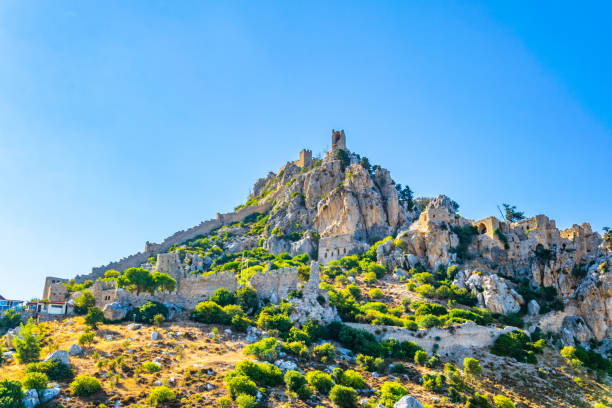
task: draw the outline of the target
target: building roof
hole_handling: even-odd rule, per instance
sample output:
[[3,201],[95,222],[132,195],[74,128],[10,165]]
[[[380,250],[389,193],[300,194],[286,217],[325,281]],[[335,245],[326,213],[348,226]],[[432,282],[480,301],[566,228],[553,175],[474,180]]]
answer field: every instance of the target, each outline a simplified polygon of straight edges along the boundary
[[6,300],[1,294],[0,296],[0,300]]

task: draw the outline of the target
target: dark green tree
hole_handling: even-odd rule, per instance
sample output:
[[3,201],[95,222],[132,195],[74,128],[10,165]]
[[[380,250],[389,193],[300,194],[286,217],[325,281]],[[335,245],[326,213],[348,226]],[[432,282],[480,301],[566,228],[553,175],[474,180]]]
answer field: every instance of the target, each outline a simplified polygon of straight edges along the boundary
[[412,211],[414,207],[413,194],[413,193],[409,186],[406,185],[403,189],[401,184],[397,184],[396,187],[398,194],[399,201],[405,203],[409,211]]
[[77,297],[74,301],[74,313],[81,315],[86,314],[89,308],[95,306],[96,300],[94,294],[89,290],[84,290],[81,296]]
[[155,293],[156,285],[152,275],[148,269],[142,268],[137,268],[133,267],[125,270],[123,275],[117,278],[117,287],[124,288],[131,292],[135,292],[138,295],[143,292]]
[[98,324],[103,322],[104,320],[104,316],[103,311],[96,307],[90,307],[86,316],[85,317],[85,324],[95,330],[96,329],[98,328]]
[[36,325],[31,317],[26,325],[22,325],[20,333],[21,339],[18,335],[13,338],[13,346],[15,349],[15,358],[21,363],[29,363],[38,361],[40,356],[40,346],[39,341],[34,332]]
[[505,212],[505,216],[506,220],[510,222],[514,222],[519,221],[525,219],[524,212],[522,212],[518,211],[516,206],[505,203],[501,205],[503,205]]
[[168,292],[172,292],[177,288],[177,284],[176,280],[166,273],[154,272],[152,275],[153,280],[155,285],[155,289]]

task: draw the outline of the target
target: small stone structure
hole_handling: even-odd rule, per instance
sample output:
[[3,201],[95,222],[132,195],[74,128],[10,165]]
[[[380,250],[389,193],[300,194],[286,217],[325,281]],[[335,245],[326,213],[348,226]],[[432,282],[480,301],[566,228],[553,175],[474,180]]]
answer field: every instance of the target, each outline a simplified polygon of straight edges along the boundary
[[310,150],[304,149],[300,152],[300,156],[299,159],[294,162],[294,164],[301,168],[305,168],[309,167],[312,163],[312,151]]
[[332,129],[332,151],[340,150],[347,150],[346,143],[346,139],[345,135],[344,130],[342,130],[336,131]]
[[63,284],[68,282],[70,280],[56,277],[47,277],[45,280],[42,299],[46,299],[52,302],[60,302],[64,301],[69,297],[69,293],[67,289]]
[[337,260],[343,257],[351,254],[358,250],[361,246],[353,237],[351,234],[344,234],[342,235],[338,235],[331,237],[326,237],[320,238],[319,243],[318,262],[321,264],[326,265],[331,261]]
[[494,343],[495,339],[501,335],[514,331],[519,329],[509,326],[502,329],[491,327],[480,326],[470,320],[462,324],[445,328],[441,328],[433,327],[429,329],[414,331],[400,327],[390,326],[379,326],[357,323],[344,323],[347,325],[356,329],[364,330],[374,335],[381,340],[385,340],[394,339],[400,342],[407,341],[412,341],[424,348],[429,354],[435,352],[434,348],[434,344],[438,344],[438,353],[441,355],[451,355],[460,348],[481,348],[490,346]]
[[181,266],[181,262],[178,254],[174,252],[168,253],[161,253],[157,255],[157,262],[155,268],[158,272],[165,273],[177,280],[185,276]]

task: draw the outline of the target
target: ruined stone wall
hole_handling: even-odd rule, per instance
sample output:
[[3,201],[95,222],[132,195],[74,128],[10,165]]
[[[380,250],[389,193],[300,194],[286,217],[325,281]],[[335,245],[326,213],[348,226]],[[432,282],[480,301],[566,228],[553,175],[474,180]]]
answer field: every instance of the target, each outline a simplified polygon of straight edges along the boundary
[[481,348],[491,346],[495,340],[499,335],[511,332],[518,329],[510,326],[508,326],[502,329],[480,326],[473,322],[469,321],[460,325],[443,328],[434,327],[429,329],[414,331],[403,328],[392,326],[376,326],[367,324],[353,323],[344,323],[353,328],[364,330],[374,335],[381,340],[385,340],[394,339],[400,342],[405,341],[413,341],[430,353],[434,353],[434,344],[438,344],[438,353],[441,355],[448,355],[453,353],[458,347],[469,348]]
[[91,274],[78,276],[74,279],[79,283],[89,279],[93,280],[103,276],[104,272],[110,269],[117,270],[121,272],[127,268],[140,266],[151,256],[155,255],[155,252],[164,252],[171,248],[173,245],[177,245],[201,235],[205,235],[218,228],[226,224],[230,224],[242,221],[248,216],[257,213],[264,213],[270,210],[272,206],[272,202],[265,202],[257,205],[244,208],[239,211],[225,214],[217,214],[216,219],[205,221],[194,227],[186,230],[179,231],[167,238],[160,244],[147,242],[145,248],[147,251],[134,254],[103,266],[92,268]]
[[96,306],[102,309],[106,304],[115,302],[117,299],[117,290],[116,281],[105,281],[97,280],[93,285],[91,289],[94,296],[96,300]]
[[184,273],[181,267],[181,262],[178,254],[174,252],[169,253],[161,253],[157,255],[157,262],[155,268],[158,272],[165,273],[169,275],[178,281],[179,279],[184,277]]
[[287,298],[290,292],[298,289],[298,270],[294,267],[289,267],[276,270],[271,270],[255,274],[251,279],[250,284],[257,292],[261,298],[268,298],[273,303],[277,303],[282,299]]
[[198,302],[207,298],[214,293],[214,291],[220,288],[225,288],[234,293],[238,288],[238,282],[232,270],[224,273],[215,273],[208,275],[190,275],[179,282],[177,293],[186,298],[198,299]]

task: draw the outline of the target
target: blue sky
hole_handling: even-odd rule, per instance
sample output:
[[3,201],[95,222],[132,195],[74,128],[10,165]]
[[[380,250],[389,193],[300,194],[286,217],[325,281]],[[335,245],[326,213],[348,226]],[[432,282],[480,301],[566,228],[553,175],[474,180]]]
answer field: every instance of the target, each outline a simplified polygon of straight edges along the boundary
[[0,4],[0,274],[0,295],[27,299],[41,295],[44,275],[70,277],[142,249],[146,240],[158,242],[179,229],[187,228],[243,202],[256,179],[292,160],[306,147],[319,154],[329,148],[331,128],[346,129],[348,148],[389,169],[396,182],[410,185],[418,196],[448,195],[460,203],[463,216],[476,219],[497,214],[496,204],[511,202],[530,215],[546,213],[563,228],[586,221],[598,230],[612,223],[610,160],[612,149],[612,51],[609,4],[592,2],[577,9],[571,2],[372,2],[311,2],[37,1],[3,0]]

